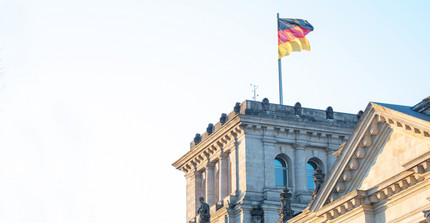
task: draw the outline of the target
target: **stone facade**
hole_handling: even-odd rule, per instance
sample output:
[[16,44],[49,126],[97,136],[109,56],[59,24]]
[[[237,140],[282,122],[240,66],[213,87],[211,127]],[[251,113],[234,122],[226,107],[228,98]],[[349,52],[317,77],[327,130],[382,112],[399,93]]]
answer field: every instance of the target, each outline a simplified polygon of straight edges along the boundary
[[337,154],[339,156],[317,196],[301,214],[292,218],[288,222],[396,222],[430,222],[430,102],[429,97],[414,107],[376,103],[370,103],[364,113],[358,124],[343,148]]
[[[293,194],[291,207],[296,214],[305,208],[312,199],[312,192],[309,188],[307,163],[312,163],[326,173],[330,170],[336,159],[333,153],[347,140],[359,118],[358,115],[334,112],[330,106],[325,110],[320,110],[304,108],[298,103],[294,106],[271,104],[266,98],[263,102],[251,101],[236,104],[232,113],[221,115],[220,121],[214,125],[210,124],[204,134],[196,134],[195,138],[191,143],[190,150],[172,165],[185,173],[187,192],[187,209],[186,222],[199,222],[196,212],[199,206],[199,197],[203,197],[210,207],[211,222],[234,223],[262,222],[269,223],[275,222],[279,219],[280,199],[280,194],[285,185]],[[283,163],[281,168],[275,167],[275,159]],[[283,180],[279,181],[280,172]],[[275,178],[275,171],[279,172]]]

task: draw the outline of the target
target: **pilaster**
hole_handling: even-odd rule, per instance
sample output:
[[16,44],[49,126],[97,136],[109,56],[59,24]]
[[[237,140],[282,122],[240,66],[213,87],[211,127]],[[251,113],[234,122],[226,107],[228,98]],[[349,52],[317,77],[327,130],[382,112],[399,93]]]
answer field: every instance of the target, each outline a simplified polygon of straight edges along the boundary
[[219,181],[220,183],[220,187],[219,196],[220,196],[218,200],[222,201],[228,194],[228,189],[229,185],[228,184],[232,182],[228,182],[228,159],[227,155],[223,154],[221,154],[220,159],[220,177]]
[[240,181],[239,174],[240,170],[239,166],[239,148],[240,142],[235,139],[235,144],[234,142],[235,150],[235,195],[241,194],[240,193]]
[[306,169],[306,164],[305,149],[305,145],[306,144],[298,143],[294,145],[295,149],[294,165],[295,167],[294,172],[295,170],[295,187],[296,185],[295,192],[298,193],[303,192],[307,192],[307,188]]
[[264,188],[267,189],[273,188],[275,185],[275,177],[274,172],[275,174],[274,166],[274,162],[275,144],[275,140],[271,140],[263,139],[264,160]]
[[188,173],[185,177],[186,177],[186,183],[187,205],[187,221],[193,220],[196,214],[197,209],[199,205],[199,197],[203,195],[201,194],[202,190],[201,188],[202,180],[202,173],[198,171],[193,171]]
[[307,184],[306,163],[305,148],[305,144],[303,143],[297,143],[294,145],[295,149],[295,156],[294,161],[295,165],[294,173],[295,171],[295,184],[296,188],[294,193],[296,198],[296,201],[304,204],[309,202],[312,198],[308,191]]
[[206,169],[206,202],[211,206],[215,203],[214,190],[214,164],[210,163],[208,163]]

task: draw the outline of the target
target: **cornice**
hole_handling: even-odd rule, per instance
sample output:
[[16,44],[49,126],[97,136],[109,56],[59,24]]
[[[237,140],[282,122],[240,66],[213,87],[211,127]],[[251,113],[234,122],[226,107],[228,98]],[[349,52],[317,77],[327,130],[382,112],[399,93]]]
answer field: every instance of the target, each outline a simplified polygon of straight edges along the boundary
[[261,129],[261,127],[272,127],[274,131],[281,131],[279,132],[288,131],[317,132],[323,134],[333,134],[348,135],[351,133],[353,126],[338,126],[330,125],[330,123],[317,123],[319,122],[309,123],[298,120],[283,120],[270,118],[239,114],[242,124],[243,125],[250,129],[254,128]]
[[230,152],[226,150],[228,149],[228,145],[238,139],[243,132],[240,126],[240,118],[236,115],[233,119],[229,120],[220,130],[213,133],[205,140],[196,145],[196,146],[183,156],[175,162],[172,165],[176,168],[185,172],[186,173],[194,168],[198,169],[204,163],[211,162],[218,159],[214,155],[221,155],[221,149],[223,153]]
[[430,122],[424,120],[416,117],[399,112],[385,107],[371,102],[370,104],[372,105],[378,115],[385,119],[385,122],[391,125],[396,128],[401,128],[424,136],[425,137],[430,137]]

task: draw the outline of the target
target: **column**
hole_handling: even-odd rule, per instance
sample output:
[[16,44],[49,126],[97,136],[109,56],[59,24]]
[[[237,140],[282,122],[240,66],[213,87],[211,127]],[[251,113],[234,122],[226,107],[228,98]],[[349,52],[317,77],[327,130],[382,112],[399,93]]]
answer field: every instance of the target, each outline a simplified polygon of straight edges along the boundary
[[201,172],[197,171],[190,171],[186,176],[186,183],[187,205],[187,221],[194,220],[195,215],[198,208],[200,204],[199,203],[199,197],[202,196],[202,190],[201,186],[202,182],[202,176]]
[[219,187],[220,191],[219,192],[219,201],[222,201],[228,194],[228,160],[227,155],[224,154],[220,156],[220,176],[219,183],[220,181]]
[[235,179],[235,195],[239,195],[240,194],[239,175],[239,147],[240,143],[237,141],[234,143],[235,147]]
[[195,195],[196,211],[199,208],[200,204],[199,198],[204,196],[203,195],[202,181],[203,179],[202,172],[198,171],[196,171],[195,174]]
[[214,164],[210,163],[208,163],[206,169],[206,202],[211,206],[215,203],[214,194]]
[[295,144],[295,155],[294,164],[295,170],[294,168],[295,176],[295,184],[296,188],[294,188],[296,194],[298,193],[302,193],[306,192],[307,194],[307,186],[306,167],[305,146],[304,144]]
[[251,219],[252,219],[251,214],[252,207],[251,207],[246,206],[245,208],[245,205],[241,205],[241,209],[242,209],[240,217],[240,221],[238,222],[243,223],[248,223],[252,222]]

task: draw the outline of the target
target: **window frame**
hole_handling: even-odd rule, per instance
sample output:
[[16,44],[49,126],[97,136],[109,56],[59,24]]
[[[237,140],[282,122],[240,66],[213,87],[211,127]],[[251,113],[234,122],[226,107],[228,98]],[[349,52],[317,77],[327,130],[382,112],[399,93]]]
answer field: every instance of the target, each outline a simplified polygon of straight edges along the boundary
[[[282,187],[289,186],[289,168],[288,161],[279,155],[275,157],[274,162],[274,168],[275,182],[274,182],[276,187]],[[283,181],[282,185],[278,184],[279,179],[278,171],[281,171],[282,181]],[[281,166],[277,166],[277,162],[278,162],[282,165]]]

